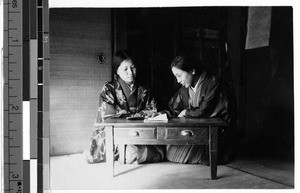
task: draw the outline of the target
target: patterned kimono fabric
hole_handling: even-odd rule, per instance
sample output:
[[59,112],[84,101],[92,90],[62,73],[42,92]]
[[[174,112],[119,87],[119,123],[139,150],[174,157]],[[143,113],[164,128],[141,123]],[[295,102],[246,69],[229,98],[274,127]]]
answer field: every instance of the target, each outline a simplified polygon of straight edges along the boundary
[[[166,156],[169,161],[181,163],[186,164],[204,164],[208,165],[208,147],[204,145],[168,145],[167,148],[167,154]],[[198,107],[201,102],[202,98],[200,97],[201,95],[201,87],[206,73],[203,73],[199,78],[194,88],[188,88],[188,97],[181,98],[187,102],[188,100],[189,109],[192,108]]]
[[[148,98],[148,90],[143,87],[139,87],[134,84],[130,86],[125,82],[121,79],[111,82],[107,83],[104,87],[100,95],[100,99],[98,113],[97,122],[101,122],[106,119],[113,117],[121,117],[128,114],[132,114],[148,109],[145,109],[149,101]],[[125,155],[126,153],[126,163],[135,164],[151,162],[158,162],[164,160],[165,154],[165,146],[143,145],[127,145]],[[102,159],[103,161],[105,158],[105,131],[100,131],[102,139],[102,143],[98,146],[101,151]],[[115,153],[115,157],[119,156],[117,150]]]

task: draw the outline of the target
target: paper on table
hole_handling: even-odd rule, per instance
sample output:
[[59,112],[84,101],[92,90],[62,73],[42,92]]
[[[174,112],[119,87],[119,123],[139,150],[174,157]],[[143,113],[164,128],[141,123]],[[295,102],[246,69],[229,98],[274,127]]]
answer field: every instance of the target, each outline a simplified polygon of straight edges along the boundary
[[161,114],[160,114],[154,117],[150,117],[144,120],[144,122],[151,122],[160,121],[167,122],[168,120],[167,114],[165,113]]

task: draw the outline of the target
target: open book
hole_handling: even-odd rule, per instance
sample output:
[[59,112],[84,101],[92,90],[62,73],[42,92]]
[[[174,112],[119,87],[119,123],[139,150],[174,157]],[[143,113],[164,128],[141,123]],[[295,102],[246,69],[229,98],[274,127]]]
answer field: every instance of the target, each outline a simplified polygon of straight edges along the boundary
[[168,118],[166,113],[162,113],[164,114],[160,114],[154,117],[150,117],[146,119],[144,119],[144,122],[168,122]]

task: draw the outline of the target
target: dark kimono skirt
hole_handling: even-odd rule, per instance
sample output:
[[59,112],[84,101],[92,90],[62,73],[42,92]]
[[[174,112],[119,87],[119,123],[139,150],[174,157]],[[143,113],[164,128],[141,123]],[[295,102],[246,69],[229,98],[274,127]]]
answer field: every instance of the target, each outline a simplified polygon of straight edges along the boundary
[[[97,127],[97,123],[100,123],[105,120],[114,117],[122,117],[127,116],[131,114],[140,113],[147,110],[149,102],[150,104],[149,90],[141,86],[135,85],[137,86],[130,88],[123,80],[119,79],[118,80],[112,81],[105,84],[100,94],[99,105],[96,122],[96,127],[94,131],[94,136],[98,136],[97,148],[98,152],[96,158],[93,159],[92,163],[99,162],[105,160],[105,135],[104,128]],[[126,154],[125,161],[126,163],[135,164],[151,162],[157,162],[161,161],[165,159],[165,146],[151,145],[126,145]],[[115,147],[115,159],[118,159],[118,147]]]
[[[190,92],[189,88],[181,87],[178,91],[171,99],[169,103],[169,109],[168,113],[170,117],[177,117],[181,111],[187,109],[186,112],[185,117],[196,118],[203,118],[218,117],[223,119],[225,121],[229,123],[231,118],[228,97],[221,86],[219,81],[216,77],[208,75],[205,71],[200,77],[199,80],[202,79],[199,88],[195,90],[194,96],[198,98],[190,99]],[[174,162],[190,164],[209,164],[208,147],[204,145],[167,145],[167,152],[166,156],[167,160]],[[219,163],[223,163],[223,151],[224,147],[223,142],[225,134],[225,130],[221,129],[219,135],[219,154]]]

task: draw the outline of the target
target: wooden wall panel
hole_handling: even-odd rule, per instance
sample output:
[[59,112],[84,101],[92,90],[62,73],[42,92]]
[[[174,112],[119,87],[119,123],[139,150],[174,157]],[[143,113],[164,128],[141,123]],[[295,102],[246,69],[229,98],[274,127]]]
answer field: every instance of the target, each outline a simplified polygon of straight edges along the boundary
[[245,109],[246,115],[245,119],[246,129],[247,145],[249,150],[245,151],[249,154],[260,156],[270,156],[283,158],[294,159],[294,94],[293,71],[294,66],[293,59],[293,12],[292,7],[272,7],[272,16],[269,46],[254,49],[246,50],[243,59],[246,73],[245,80],[245,94],[246,104]]
[[[50,55],[51,59],[50,76],[50,155],[58,155],[83,152],[87,148],[98,106],[99,94],[105,82],[111,80],[111,52],[112,48],[111,41],[111,9],[89,9],[85,8],[79,9],[69,9],[50,9]],[[103,65],[97,62],[97,53],[101,50],[106,54],[106,61]]]

